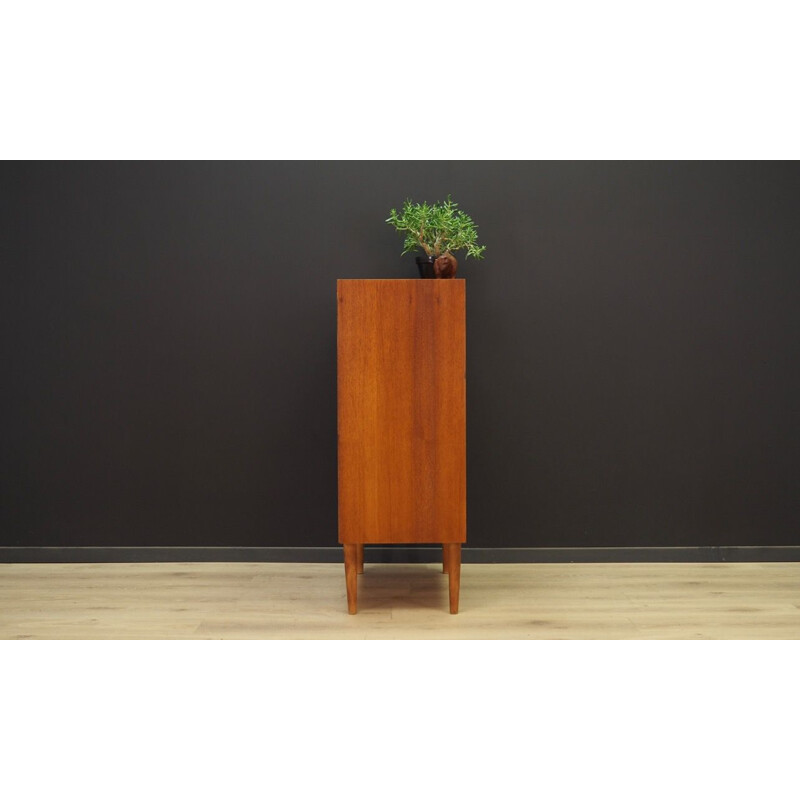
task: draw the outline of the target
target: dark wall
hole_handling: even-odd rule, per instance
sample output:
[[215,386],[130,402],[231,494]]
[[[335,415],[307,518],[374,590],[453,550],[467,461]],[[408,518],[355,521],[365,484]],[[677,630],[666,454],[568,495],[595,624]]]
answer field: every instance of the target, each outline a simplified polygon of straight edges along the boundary
[[0,545],[332,545],[336,544],[335,280],[339,277],[414,277],[413,256],[400,257],[401,238],[382,220],[406,198],[436,200],[450,194],[473,216],[488,247],[485,262],[461,261],[468,297],[468,542],[477,546],[783,545],[800,543],[800,166],[796,163],[381,162],[135,163],[4,163],[0,168],[2,287],[2,416],[0,420]]

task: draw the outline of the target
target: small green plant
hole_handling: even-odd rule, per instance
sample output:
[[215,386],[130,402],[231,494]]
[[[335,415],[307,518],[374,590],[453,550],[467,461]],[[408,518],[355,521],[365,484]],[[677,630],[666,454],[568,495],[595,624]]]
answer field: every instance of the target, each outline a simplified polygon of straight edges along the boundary
[[394,226],[397,231],[405,234],[403,254],[414,251],[418,246],[429,256],[449,255],[453,251],[466,250],[466,257],[471,256],[481,260],[486,247],[477,245],[477,227],[471,218],[464,212],[458,209],[458,205],[449,198],[441,203],[416,203],[406,200],[399,214],[396,209],[391,209],[389,218],[385,221]]

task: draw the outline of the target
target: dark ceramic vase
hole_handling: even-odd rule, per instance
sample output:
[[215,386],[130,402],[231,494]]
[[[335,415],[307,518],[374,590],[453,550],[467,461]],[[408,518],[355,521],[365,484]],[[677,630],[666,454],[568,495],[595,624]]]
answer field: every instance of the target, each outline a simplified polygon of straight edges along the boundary
[[416,257],[416,263],[418,267],[421,278],[436,278],[434,267],[435,257],[425,255]]

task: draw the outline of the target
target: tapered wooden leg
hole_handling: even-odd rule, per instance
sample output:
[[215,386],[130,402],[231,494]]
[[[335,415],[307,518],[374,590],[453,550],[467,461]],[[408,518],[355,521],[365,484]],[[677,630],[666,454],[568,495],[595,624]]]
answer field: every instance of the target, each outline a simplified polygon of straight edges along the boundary
[[443,573],[446,574],[448,573],[448,569],[447,558],[448,553],[447,546],[443,544],[442,562],[443,560]]
[[363,574],[364,570],[364,546],[365,545],[361,544],[356,545],[357,549],[357,574]]
[[348,611],[349,614],[355,614],[357,610],[357,562],[358,558],[357,549],[357,545],[353,544],[343,544],[344,552],[345,571]]
[[460,585],[461,557],[461,543],[447,544],[443,546],[446,553],[445,560],[447,566],[449,578],[449,592],[450,614],[458,614]]

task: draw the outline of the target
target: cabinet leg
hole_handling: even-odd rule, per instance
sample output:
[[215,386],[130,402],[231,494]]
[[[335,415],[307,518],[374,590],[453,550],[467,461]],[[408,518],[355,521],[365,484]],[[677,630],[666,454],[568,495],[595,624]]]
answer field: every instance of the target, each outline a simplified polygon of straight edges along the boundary
[[461,543],[443,545],[445,553],[445,563],[447,567],[449,578],[449,592],[450,614],[458,614],[460,586],[461,556]]
[[442,549],[443,573],[446,574],[448,573],[448,566],[447,559],[448,553],[447,546],[443,545]]
[[358,546],[354,544],[343,544],[344,552],[344,558],[348,612],[350,614],[355,614],[357,610],[357,563],[358,559],[357,548]]
[[357,574],[363,574],[364,570],[364,546],[365,545],[361,544],[356,545],[357,549]]

